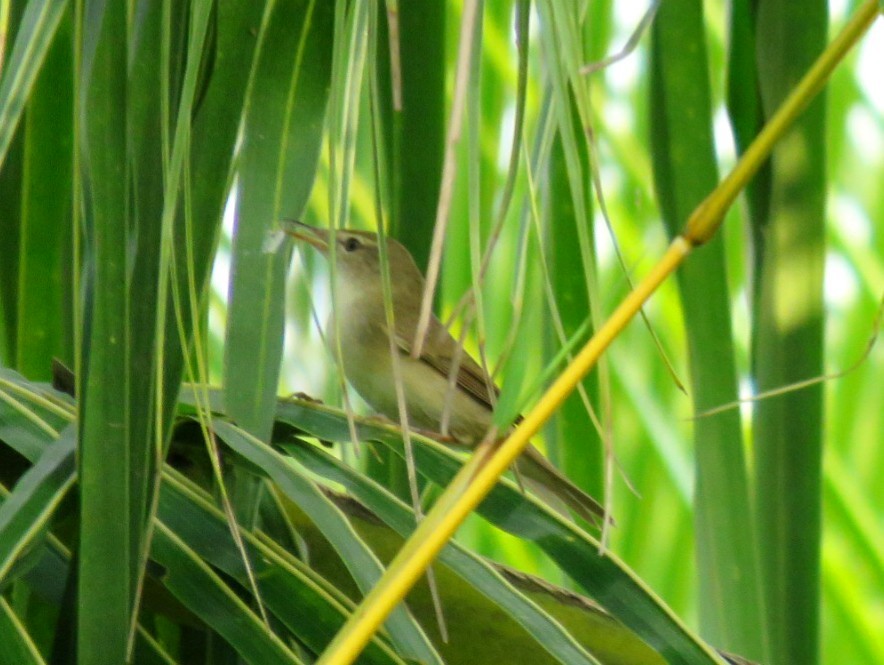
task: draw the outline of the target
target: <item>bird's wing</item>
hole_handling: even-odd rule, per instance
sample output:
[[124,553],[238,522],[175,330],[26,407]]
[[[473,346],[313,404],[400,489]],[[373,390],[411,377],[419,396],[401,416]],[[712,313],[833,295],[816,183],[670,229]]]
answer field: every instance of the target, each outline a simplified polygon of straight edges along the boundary
[[[493,410],[499,391],[497,387],[480,366],[465,350],[459,348],[458,344],[443,325],[434,316],[429,325],[427,342],[423,347],[419,359],[448,379],[456,366],[456,384],[478,402]],[[395,340],[397,345],[404,354],[410,355],[413,347],[414,333],[401,329],[397,322]]]

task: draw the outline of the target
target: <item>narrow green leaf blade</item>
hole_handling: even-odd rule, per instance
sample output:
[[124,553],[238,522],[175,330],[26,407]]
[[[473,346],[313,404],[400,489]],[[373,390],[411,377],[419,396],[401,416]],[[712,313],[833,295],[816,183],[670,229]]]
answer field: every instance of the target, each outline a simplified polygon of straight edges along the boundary
[[131,465],[129,388],[131,379],[129,324],[128,216],[126,134],[126,80],[128,5],[87,0],[83,11],[82,48],[78,108],[80,165],[82,170],[86,274],[82,341],[78,394],[80,398],[79,449],[78,465],[81,509],[79,552],[77,639],[78,660],[85,665],[95,663],[121,663],[127,661],[130,618],[133,611],[133,564],[130,545],[134,530],[139,528],[141,520],[133,523],[130,491]]
[[[695,525],[701,625],[704,634],[719,647],[762,660],[765,653],[757,558],[739,411],[732,410],[694,421],[696,478],[695,493]],[[701,2],[677,0],[661,4],[652,29],[651,120],[655,185],[669,236],[677,235],[692,211],[717,184],[712,127],[712,109]],[[695,252],[677,273],[683,307],[691,372],[691,392],[696,413],[738,399],[730,305],[723,240],[720,235]]]
[[63,396],[47,386],[29,381],[13,370],[0,367],[0,441],[34,464],[46,447],[57,438],[59,433],[74,417],[66,418],[53,409],[47,408],[47,401],[64,400]]
[[[267,610],[277,617],[298,639],[316,653],[320,653],[343,624],[352,606],[338,593],[330,593],[329,585],[323,583],[302,563],[278,549],[270,549],[249,532],[243,531],[242,536],[260,588],[261,598]],[[180,480],[167,478],[161,494],[158,517],[204,560],[233,577],[247,589],[248,582],[240,552],[231,536],[229,526],[222,513],[192,491]],[[368,645],[362,656],[367,663],[391,665],[402,661],[377,638]]]
[[28,3],[18,29],[11,56],[3,71],[3,77],[0,83],[0,166],[2,166],[25,104],[62,16],[67,5],[67,0],[33,0]]
[[283,344],[284,278],[289,252],[264,252],[267,233],[276,228],[280,218],[299,218],[306,204],[313,183],[323,131],[326,100],[331,70],[333,4],[321,1],[285,0],[273,4],[262,31],[246,104],[233,249],[225,363],[226,400],[229,414],[245,429],[263,440],[269,438]]
[[[506,612],[532,635],[539,645],[563,663],[595,664],[599,662],[588,652],[551,616],[515,588],[487,562],[453,542],[440,552],[439,560],[458,574],[472,587]],[[285,445],[286,452],[307,468],[331,480],[344,484],[353,496],[361,501],[389,526],[405,538],[415,529],[414,514],[407,505],[366,476],[360,474],[313,445]],[[460,617],[448,617],[449,629],[452,623],[459,621]]]
[[162,581],[183,603],[222,636],[246,662],[256,665],[265,665],[269,663],[301,663],[298,659],[285,645],[235,593],[221,579],[205,562],[162,522],[158,522],[152,545],[152,553],[158,563],[167,569]]
[[[246,435],[236,427],[224,421],[214,420],[213,425],[219,435],[230,448],[263,471],[280,489],[284,494],[306,512],[312,521],[319,526],[338,552],[360,589],[365,593],[376,584],[383,570],[382,566],[375,555],[359,537],[341,512],[319,489],[312,481],[296,472],[284,457],[269,447]],[[394,643],[407,655],[431,663],[437,663],[441,661],[425,634],[403,606],[391,612],[386,624]]]
[[45,663],[25,626],[4,597],[0,595],[0,663],[6,663],[18,665],[41,665]]
[[[755,269],[753,274],[752,371],[756,390],[765,391],[824,374],[823,353],[824,316],[823,285],[826,254],[826,96],[816,98],[770,154],[769,208],[753,219]],[[754,414],[756,511],[767,629],[770,635],[771,665],[819,662],[822,519],[823,388],[820,384],[756,402]],[[768,119],[825,47],[828,28],[828,4],[821,0],[796,4],[783,0],[770,0],[759,4],[756,25],[758,77],[764,116]]]
[[[444,3],[431,1],[399,3],[394,15],[387,14],[377,33],[377,68],[381,84],[381,107],[388,155],[390,164],[386,165],[391,189],[390,233],[409,249],[422,271],[426,268],[438,202],[442,170],[445,128],[445,53],[446,15]],[[401,94],[401,110],[394,109],[394,92],[391,81],[391,49],[397,48]],[[391,43],[388,22],[392,18],[398,21],[397,43]]]
[[70,285],[70,265],[73,150],[72,122],[73,114],[73,69],[71,61],[72,23],[69,15],[61,22],[30,97],[25,117],[24,166],[21,194],[17,333],[16,368],[30,378],[44,380],[50,377],[52,357],[72,360],[72,331],[64,314],[69,311],[74,295]]
[[[672,663],[707,665],[719,662],[711,649],[701,641],[618,559],[609,553],[600,554],[600,544],[584,531],[565,521],[555,512],[521,493],[514,483],[505,480],[498,485],[479,507],[478,512],[501,528],[521,538],[535,542],[570,576],[609,612],[637,634]],[[349,443],[346,415],[329,407],[291,400],[280,403],[279,417],[321,439]],[[456,455],[443,446],[418,435],[413,435],[416,469],[438,485],[447,485],[463,464]],[[360,439],[383,442],[400,456],[404,456],[403,443],[395,428],[361,423],[358,428]]]
[[[181,339],[190,340],[206,302],[208,278],[220,232],[223,213],[227,200],[247,84],[256,46],[255,36],[260,25],[265,2],[238,2],[228,0],[216,3],[213,15],[213,41],[205,46],[206,83],[187,116],[191,119],[186,187],[190,193],[181,207],[174,226],[173,247],[188,248],[188,252],[176,251],[173,258],[175,279],[169,287],[179,293],[180,317],[167,316],[163,352],[165,361],[163,395],[174,395],[179,392],[184,365]],[[170,422],[176,406],[174,400],[168,398],[164,404],[164,422]],[[169,311],[175,311],[170,294]],[[192,287],[197,291],[188,298]],[[195,58],[201,54],[188,52]]]
[[0,506],[0,588],[6,574],[19,554],[30,544],[37,533],[46,528],[55,508],[75,482],[75,471],[76,429],[70,426],[60,439],[48,446],[37,462],[21,477],[11,493]]

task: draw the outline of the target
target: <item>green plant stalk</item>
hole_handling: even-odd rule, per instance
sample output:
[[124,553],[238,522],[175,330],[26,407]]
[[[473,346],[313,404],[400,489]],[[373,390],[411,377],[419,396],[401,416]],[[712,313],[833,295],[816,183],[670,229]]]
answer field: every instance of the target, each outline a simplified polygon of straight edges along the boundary
[[[751,505],[739,412],[734,410],[693,421],[695,470],[694,514],[700,624],[704,636],[717,646],[753,659],[765,660],[763,618]],[[651,119],[655,187],[669,235],[678,234],[680,223],[716,184],[717,174],[712,128],[712,108],[701,1],[672,0],[661,7],[652,28]],[[719,236],[712,239],[677,273],[690,365],[691,393],[695,414],[737,399],[737,382],[723,239]]]
[[127,8],[123,5],[93,5],[88,1],[82,15],[82,58],[77,102],[78,138],[83,170],[83,189],[86,262],[90,268],[83,305],[84,334],[80,348],[82,374],[78,374],[77,394],[81,396],[79,430],[78,480],[81,512],[77,585],[77,663],[127,662],[130,618],[134,610],[132,543],[141,526],[146,507],[133,505],[129,489],[134,470],[131,449],[141,443],[132,440],[130,390],[133,368],[129,361],[131,345],[129,321],[131,304],[126,254],[130,239],[127,190],[130,174],[126,151],[126,117],[127,75],[128,50],[126,40]]
[[[584,259],[576,228],[582,221],[576,216],[571,196],[579,195],[571,191],[565,174],[566,165],[561,143],[564,139],[557,135],[550,161],[550,181],[548,240],[551,266],[550,275],[564,335],[569,339],[587,334],[593,327],[585,315],[590,309],[589,296],[584,271],[572,269],[583,264]],[[601,436],[591,419],[587,405],[598,411],[600,402],[599,375],[593,374],[583,381],[583,394],[573,393],[566,401],[547,430],[551,440],[551,456],[576,484],[594,496],[602,496],[604,486]],[[563,344],[553,330],[548,329],[546,362],[551,363],[556,352]],[[585,144],[578,148],[584,183],[589,181],[589,155]],[[584,192],[586,215],[590,217],[591,197],[588,192]],[[586,260],[591,262],[594,271],[594,258],[587,256]]]
[[[772,152],[766,174],[767,206],[752,218],[755,257],[751,363],[755,386],[759,393],[823,374],[823,276],[825,259],[826,147],[826,104],[821,96],[780,140]],[[823,385],[818,384],[783,395],[760,400],[754,403],[755,481],[757,520],[766,620],[772,665],[819,663],[822,494]],[[763,113],[768,116],[780,103],[784,94],[823,48],[828,27],[826,2],[818,0],[797,5],[787,0],[766,0],[757,5],[756,37],[759,87]]]
[[[391,188],[390,234],[407,247],[422,270],[426,270],[429,248],[426,239],[431,236],[439,194],[443,158],[445,125],[445,4],[432,0],[412,1],[402,3],[388,3],[386,20],[380,21],[379,38],[387,37],[388,49],[378,44],[376,64],[381,84],[381,110],[386,136],[389,180]],[[394,102],[395,91],[389,65],[393,48],[399,48],[401,109]],[[394,19],[398,24],[398,35],[388,34],[388,27]]]
[[[596,272],[595,248],[592,233],[592,188],[590,136],[586,119],[591,115],[587,80],[577,73],[585,55],[579,47],[576,6],[543,2],[538,9],[550,28],[542,33],[547,37],[546,45],[558,65],[551,68],[551,83],[556,132],[549,161],[550,190],[546,241],[550,252],[552,285],[564,335],[571,338],[589,311],[592,324],[598,324],[602,318]],[[578,485],[595,496],[602,496],[604,486],[601,432],[593,420],[590,410],[607,412],[609,401],[600,388],[609,384],[607,368],[602,360],[598,372],[584,380],[577,394],[571,395],[558,412],[548,431],[553,435],[552,457]],[[558,12],[558,21],[552,18]]]
[[[70,246],[72,229],[70,219],[73,148],[71,137],[73,110],[72,66],[70,58],[72,23],[68,15],[60,23],[30,95],[24,119],[24,164],[20,186],[21,204],[19,214],[10,216],[19,223],[20,244],[18,256],[17,330],[13,338],[17,341],[14,367],[32,379],[49,379],[51,357],[59,357],[70,363],[73,353],[69,317],[60,315],[69,310],[74,294],[69,287],[71,264],[67,250]],[[44,148],[54,143],[58,149],[49,151]]]
[[[445,4],[432,0],[412,1],[400,4],[395,2],[378,3],[378,12],[385,15],[378,22],[376,57],[374,63],[381,91],[378,108],[383,122],[386,158],[380,166],[389,185],[389,233],[406,246],[422,269],[426,268],[429,246],[425,240],[431,236],[439,194],[445,130]],[[381,478],[401,497],[408,496],[407,472],[403,461],[381,449],[378,455],[366,455],[366,470],[372,477]]]
[[[29,2],[21,16],[15,41],[9,60],[0,67],[0,73],[4,74],[0,80],[0,166],[1,168],[11,144],[26,101],[30,96],[31,90],[62,18],[67,4],[65,0],[53,0],[41,2]],[[6,36],[10,21],[8,3],[4,2],[0,12],[3,16],[3,35]]]

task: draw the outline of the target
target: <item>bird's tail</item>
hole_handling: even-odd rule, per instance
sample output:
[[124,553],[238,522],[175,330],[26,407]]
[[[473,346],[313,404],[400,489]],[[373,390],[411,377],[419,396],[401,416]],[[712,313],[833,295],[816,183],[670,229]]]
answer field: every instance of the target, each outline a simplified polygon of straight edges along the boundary
[[516,471],[523,483],[559,512],[562,512],[562,504],[590,523],[600,528],[606,518],[605,510],[600,504],[585,492],[576,486],[554,466],[533,446],[529,445],[516,462]]

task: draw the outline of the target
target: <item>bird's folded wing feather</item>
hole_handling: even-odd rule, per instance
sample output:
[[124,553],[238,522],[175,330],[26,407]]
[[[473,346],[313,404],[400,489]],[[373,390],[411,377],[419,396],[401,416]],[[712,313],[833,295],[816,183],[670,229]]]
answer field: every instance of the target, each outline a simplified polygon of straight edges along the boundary
[[[491,411],[499,394],[498,389],[474,359],[464,350],[458,348],[458,344],[439,321],[435,320],[431,324],[428,334],[428,343],[424,344],[419,360],[432,368],[449,381],[452,372],[456,370],[456,385]],[[397,329],[395,342],[403,354],[410,355],[413,347],[414,335]]]

